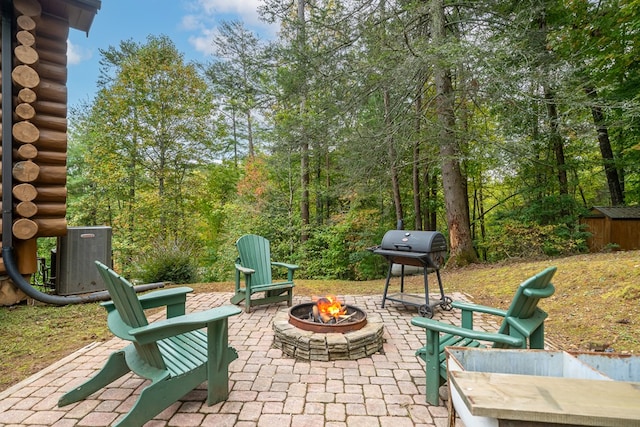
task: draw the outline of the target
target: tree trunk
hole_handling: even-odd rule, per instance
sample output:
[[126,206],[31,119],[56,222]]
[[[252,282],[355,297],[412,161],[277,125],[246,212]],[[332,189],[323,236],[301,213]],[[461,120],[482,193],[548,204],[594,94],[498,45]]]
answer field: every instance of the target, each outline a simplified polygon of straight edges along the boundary
[[420,186],[420,138],[422,106],[422,101],[420,92],[418,91],[415,102],[415,124],[416,138],[414,142],[413,149],[412,179],[413,189],[414,221],[414,230],[423,230],[422,217],[422,212]]
[[309,161],[309,145],[304,134],[301,137],[300,145],[301,149],[301,217],[302,223],[301,238],[301,242],[304,242],[308,240],[308,227],[310,222],[309,189],[310,182]]
[[314,180],[315,210],[315,225],[319,226],[323,224],[324,214],[324,201],[323,192],[321,187],[323,160],[325,156],[320,156],[320,151],[319,145],[314,138],[314,152],[316,153],[314,165]]
[[390,96],[387,89],[383,89],[384,111],[384,116],[387,150],[389,160],[392,189],[393,198],[396,216],[396,223],[400,223],[404,217],[401,198],[400,185],[397,167],[397,156],[394,144],[392,124],[390,117]]
[[[308,239],[308,228],[310,221],[309,190],[310,179],[309,164],[309,146],[305,130],[306,127],[304,123],[306,119],[306,84],[302,84],[302,89],[300,105],[300,113],[303,118],[302,123],[302,128],[300,134],[301,166],[301,220],[302,224],[301,237],[301,242],[305,243]],[[297,36],[298,38],[298,47],[302,55],[306,44],[305,21],[305,0],[298,0],[297,16],[298,20],[299,28]],[[303,77],[306,74],[302,73]]]
[[329,196],[330,192],[331,184],[331,157],[329,152],[325,149],[325,168],[326,172],[325,185],[325,204],[324,202],[325,219],[328,221],[331,215],[331,200]]
[[438,183],[437,176],[432,172],[428,165],[426,166],[424,173],[424,185],[426,197],[426,202],[424,210],[424,230],[437,230],[437,214],[435,206],[436,206],[438,191]]
[[610,197],[612,206],[624,206],[624,196],[617,169],[616,164],[609,137],[608,129],[605,123],[603,111],[597,104],[597,94],[595,88],[585,88],[585,92],[592,102],[591,106],[591,110],[598,137],[599,146],[603,161],[607,181],[610,193]]
[[566,195],[569,193],[568,186],[568,182],[564,152],[564,147],[562,138],[559,132],[559,120],[555,98],[554,94],[548,86],[544,86],[544,93],[547,107],[547,111],[550,129],[550,142],[555,155],[556,161],[557,175],[559,186],[559,194]]
[[249,157],[252,158],[255,156],[255,151],[253,139],[252,119],[251,110],[247,109],[245,113],[246,118],[247,122],[247,133],[248,151]]
[[[455,265],[464,265],[477,261],[477,256],[474,249],[471,237],[466,189],[459,162],[459,153],[455,133],[454,93],[449,69],[443,65],[441,61],[436,61],[434,67],[436,90],[436,106],[440,131],[438,136],[442,166],[442,176],[445,207],[448,226],[450,245],[450,257],[448,263]],[[432,34],[434,44],[437,48],[443,46],[446,39],[444,0],[431,0]]]

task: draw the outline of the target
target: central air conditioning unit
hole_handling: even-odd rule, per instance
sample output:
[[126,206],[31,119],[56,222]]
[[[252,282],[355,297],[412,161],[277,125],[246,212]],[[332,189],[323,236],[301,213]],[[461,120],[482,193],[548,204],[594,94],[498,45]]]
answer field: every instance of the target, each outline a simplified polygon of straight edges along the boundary
[[56,266],[55,282],[57,294],[62,295],[82,294],[105,290],[106,286],[95,265],[96,260],[108,266],[112,266],[112,228],[105,226],[95,226],[91,227],[69,227],[66,236],[58,238],[55,264]]

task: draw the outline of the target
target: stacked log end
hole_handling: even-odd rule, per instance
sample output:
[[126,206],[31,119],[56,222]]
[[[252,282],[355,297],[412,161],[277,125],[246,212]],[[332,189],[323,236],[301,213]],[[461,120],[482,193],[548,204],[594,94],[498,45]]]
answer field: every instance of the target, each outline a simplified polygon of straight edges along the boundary
[[[69,22],[42,13],[42,9],[38,0],[14,0],[15,24],[15,36],[13,40],[13,53],[12,76],[13,92],[9,95],[13,98],[12,125],[13,147],[12,153],[1,153],[12,156],[13,198],[13,219],[12,230],[18,267],[23,275],[36,273],[37,237],[61,237],[67,233],[66,213],[67,111],[67,63],[66,54]],[[0,263],[0,274],[4,269],[4,265]]]

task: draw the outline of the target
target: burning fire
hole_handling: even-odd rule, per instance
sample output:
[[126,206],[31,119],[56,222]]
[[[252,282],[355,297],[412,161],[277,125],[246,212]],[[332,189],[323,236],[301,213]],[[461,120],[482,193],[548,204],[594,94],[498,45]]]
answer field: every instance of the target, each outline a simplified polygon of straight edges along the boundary
[[338,317],[346,314],[346,309],[339,300],[335,296],[331,295],[320,297],[315,297],[312,299],[316,302],[316,306],[319,314],[325,322],[330,318],[338,318]]

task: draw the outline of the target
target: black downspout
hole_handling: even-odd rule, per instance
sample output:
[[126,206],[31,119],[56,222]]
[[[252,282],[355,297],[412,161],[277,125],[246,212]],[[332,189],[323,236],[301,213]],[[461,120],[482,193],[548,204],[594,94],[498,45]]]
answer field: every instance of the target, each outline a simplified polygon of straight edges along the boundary
[[2,74],[2,86],[1,90],[2,96],[2,185],[2,235],[3,247],[12,245],[12,175],[7,173],[6,169],[12,169],[12,150],[12,114],[13,108],[12,101],[12,79],[11,75],[12,53],[12,23],[13,9],[11,0],[3,0],[2,7],[2,50],[1,54]]
[[[2,50],[1,55],[2,73],[1,77],[2,81],[1,91],[2,95],[2,202],[2,257],[5,268],[13,283],[29,297],[48,304],[63,305],[110,300],[107,290],[81,296],[63,296],[47,294],[39,291],[30,285],[20,273],[14,258],[12,226],[13,222],[13,205],[12,146],[13,138],[12,134],[13,120],[12,113],[13,109],[12,100],[12,46],[13,4],[12,0],[2,0]],[[163,286],[157,284],[141,285],[136,287],[136,291],[142,291]]]

